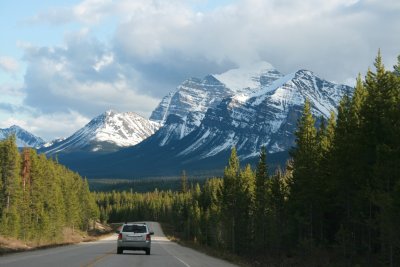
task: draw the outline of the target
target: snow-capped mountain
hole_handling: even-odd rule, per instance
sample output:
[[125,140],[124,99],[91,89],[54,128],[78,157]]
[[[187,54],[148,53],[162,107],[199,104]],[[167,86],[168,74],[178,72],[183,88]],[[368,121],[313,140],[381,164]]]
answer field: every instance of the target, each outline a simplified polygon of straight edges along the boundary
[[16,137],[16,142],[18,147],[28,147],[39,148],[45,144],[45,142],[42,138],[38,137],[31,133],[16,125],[4,129],[0,129],[0,140],[4,139],[14,134]]
[[[301,70],[284,76],[266,63],[243,69],[235,69],[219,75],[210,75],[202,80],[190,79],[166,97],[153,113],[152,118],[161,122],[163,126],[153,135],[137,145],[87,161],[84,167],[78,162],[69,162],[71,167],[90,177],[112,177],[127,178],[134,174],[138,176],[177,175],[183,170],[194,172],[221,172],[226,164],[231,148],[235,145],[242,162],[255,163],[262,146],[266,147],[269,153],[268,159],[271,166],[282,165],[287,160],[289,150],[294,144],[294,134],[306,97],[310,100],[314,116],[327,118],[331,110],[335,111],[343,94],[353,91],[350,87],[331,83],[316,76],[311,71]],[[150,167],[150,163],[157,162],[157,168]],[[188,125],[194,126],[186,131]],[[204,86],[211,84],[210,80],[214,86]],[[243,77],[236,81],[236,77]]]
[[231,91],[223,84],[217,80],[210,74],[203,79],[192,78],[185,81],[172,92],[162,99],[161,103],[158,106],[153,112],[150,119],[161,123],[164,127],[160,128],[161,132],[157,133],[160,139],[160,146],[163,146],[172,141],[181,139],[199,126],[208,108],[216,106],[225,98],[231,95]]
[[50,155],[62,152],[74,152],[78,151],[99,152],[109,152],[117,150],[123,147],[132,146],[139,143],[153,134],[160,127],[159,123],[150,121],[132,112],[118,113],[114,111],[110,110],[92,119],[89,123],[69,137],[63,140],[58,140],[51,145],[43,149],[43,152]]
[[321,79],[309,71],[300,70],[274,81],[272,84],[249,95],[238,95],[225,99],[215,108],[210,108],[200,126],[188,137],[192,141],[186,140],[189,145],[177,155],[187,158],[193,157],[197,159],[212,157],[235,146],[238,151],[238,155],[243,159],[257,157],[262,146],[266,147],[269,153],[288,151],[294,144],[294,135],[297,125],[297,121],[301,114],[305,99],[310,99],[313,114],[316,118],[321,117],[328,118],[331,111],[335,111],[342,96],[352,90],[349,86],[337,85]]
[[216,79],[211,75],[209,75],[203,78],[205,79],[191,78],[185,81],[173,91],[163,98],[159,105],[152,113],[150,119],[164,124],[166,121],[169,115],[173,114],[184,118],[191,112],[198,112],[205,113],[210,106],[214,106],[218,104],[220,100],[230,95],[230,90],[224,86],[221,82]]
[[192,78],[185,81],[173,91],[163,98],[159,105],[153,112],[150,119],[159,122],[164,126],[156,133],[160,146],[166,145],[173,141],[180,140],[199,127],[208,109],[213,108],[220,104],[223,99],[236,95],[248,95],[263,89],[269,86],[275,81],[284,75],[273,68],[271,64],[264,62],[259,63],[241,68],[233,69],[221,74],[208,75],[202,79]]

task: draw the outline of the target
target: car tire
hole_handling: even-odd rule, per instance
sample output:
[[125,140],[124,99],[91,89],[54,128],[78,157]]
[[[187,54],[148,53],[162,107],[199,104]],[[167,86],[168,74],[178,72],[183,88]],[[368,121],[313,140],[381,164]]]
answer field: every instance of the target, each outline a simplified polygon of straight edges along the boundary
[[146,255],[150,255],[150,248],[149,248],[144,251],[146,251]]
[[123,249],[121,248],[117,248],[117,254],[122,254],[123,253]]

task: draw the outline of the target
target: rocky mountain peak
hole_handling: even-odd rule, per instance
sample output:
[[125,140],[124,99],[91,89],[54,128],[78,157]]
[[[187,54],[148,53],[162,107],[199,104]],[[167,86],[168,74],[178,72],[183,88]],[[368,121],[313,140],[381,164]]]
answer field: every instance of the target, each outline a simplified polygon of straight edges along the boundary
[[81,150],[86,151],[97,151],[108,152],[117,150],[122,147],[132,146],[139,143],[153,134],[160,126],[158,123],[150,121],[133,112],[129,112],[119,113],[113,110],[109,110],[91,120],[90,122],[71,136],[44,149],[44,152],[48,154],[54,154],[62,151],[64,152]]
[[0,129],[0,139],[4,139],[14,134],[16,137],[17,146],[20,147],[29,147],[38,148],[44,145],[45,141],[41,138],[31,133],[17,125],[13,125],[8,128],[2,129]]

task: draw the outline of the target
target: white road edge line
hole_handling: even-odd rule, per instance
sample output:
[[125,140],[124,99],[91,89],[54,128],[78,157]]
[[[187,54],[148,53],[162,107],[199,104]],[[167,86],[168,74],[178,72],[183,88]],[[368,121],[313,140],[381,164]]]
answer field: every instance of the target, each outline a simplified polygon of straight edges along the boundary
[[172,255],[173,256],[183,264],[187,267],[192,267],[190,265],[185,262],[181,259],[176,256]]
[[[170,252],[163,246],[160,244],[160,248],[161,246],[167,253],[175,258],[179,261],[184,265],[187,267],[191,267],[191,266],[181,259],[174,255]],[[169,242],[171,242],[170,240]]]

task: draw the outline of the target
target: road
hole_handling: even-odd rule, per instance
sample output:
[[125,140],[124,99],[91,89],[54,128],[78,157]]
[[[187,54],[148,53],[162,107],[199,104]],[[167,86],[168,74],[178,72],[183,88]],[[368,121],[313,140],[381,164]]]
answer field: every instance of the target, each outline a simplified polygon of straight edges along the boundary
[[156,267],[232,267],[237,265],[218,259],[214,258],[189,248],[183,247],[173,242],[171,242],[165,237],[159,224],[154,222],[149,222],[150,227],[156,233],[152,238],[152,244],[151,255],[145,255],[144,251],[126,251],[121,255],[116,254],[116,244],[117,234],[102,240],[74,245],[24,252],[11,254],[0,257],[0,266],[21,267],[44,267],[48,266],[63,267],[69,267],[78,266],[82,267],[103,266],[135,266],[139,267],[143,266]]

